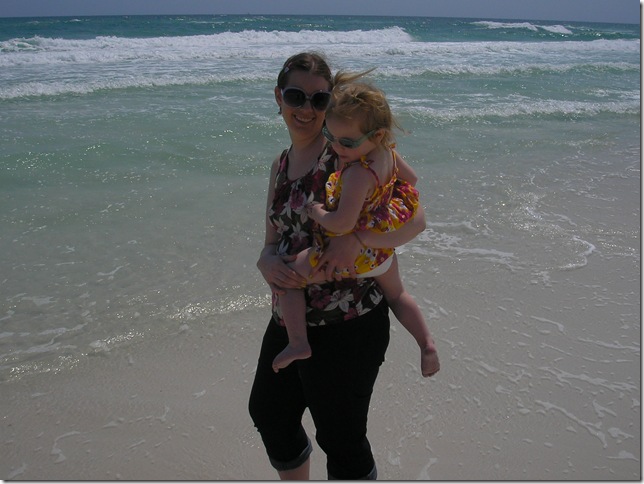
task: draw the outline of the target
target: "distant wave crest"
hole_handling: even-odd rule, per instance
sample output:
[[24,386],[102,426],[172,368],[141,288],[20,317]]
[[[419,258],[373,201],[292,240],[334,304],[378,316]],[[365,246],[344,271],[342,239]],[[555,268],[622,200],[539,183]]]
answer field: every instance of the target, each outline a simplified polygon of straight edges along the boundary
[[491,29],[524,29],[536,32],[542,30],[552,33],[566,35],[572,35],[573,33],[570,29],[562,25],[538,25],[528,22],[509,22],[487,21],[479,21],[471,23],[474,25],[479,25]]
[[142,58],[152,58],[173,60],[198,57],[209,58],[237,56],[240,49],[252,56],[253,49],[259,50],[256,55],[265,57],[267,47],[292,46],[331,46],[339,44],[346,45],[387,45],[412,41],[412,37],[399,26],[377,30],[330,31],[302,30],[298,32],[248,30],[240,32],[227,32],[209,35],[142,38],[128,38],[108,36],[81,40],[38,37],[15,39],[0,42],[0,66],[7,66],[40,63],[44,64],[86,62],[109,62]]
[[612,101],[602,103],[586,101],[565,101],[549,99],[539,100],[519,99],[512,99],[505,103],[486,103],[482,105],[456,109],[451,107],[438,109],[426,106],[407,106],[402,110],[417,118],[424,118],[432,122],[440,123],[465,122],[497,122],[504,119],[508,120],[527,117],[544,119],[548,118],[559,119],[567,119],[583,116],[614,115],[639,115],[640,111],[639,101],[634,94],[632,100]]
[[300,50],[317,50],[323,52],[339,67],[360,70],[366,67],[377,67],[376,76],[416,78],[422,80],[497,75],[507,78],[526,75],[535,76],[569,73],[629,74],[639,70],[639,64],[630,60],[640,49],[640,39],[601,39],[589,41],[563,40],[542,42],[522,41],[420,42],[401,27],[395,26],[383,29],[334,31],[310,30],[291,31],[277,30],[270,31],[250,30],[205,35],[134,38],[106,36],[89,39],[65,39],[46,37],[18,38],[0,42],[0,99],[92,93],[98,91],[165,86],[200,85],[230,82],[272,82],[278,67],[285,58]]

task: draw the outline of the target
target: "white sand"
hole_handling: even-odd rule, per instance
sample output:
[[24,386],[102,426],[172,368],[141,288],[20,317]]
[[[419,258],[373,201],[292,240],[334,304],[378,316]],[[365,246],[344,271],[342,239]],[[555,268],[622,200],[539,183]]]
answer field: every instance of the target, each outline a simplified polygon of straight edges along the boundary
[[[418,376],[418,353],[409,335],[394,321],[390,349],[374,395],[370,423],[370,435],[381,479],[486,480],[640,480],[640,355],[638,341],[639,289],[633,268],[597,258],[586,268],[552,273],[549,280],[517,281],[506,268],[485,266],[451,264],[449,280],[442,277],[439,263],[427,288],[410,287],[427,315],[439,346],[443,370],[430,381]],[[57,374],[42,374],[0,384],[3,450],[0,454],[0,477],[7,479],[42,480],[263,480],[276,478],[246,410],[258,350],[267,315],[262,313],[237,313],[229,320],[199,324],[161,341],[148,341],[114,352],[89,357],[73,369]],[[316,446],[312,463],[312,479],[325,479],[324,454]],[[309,418],[304,425],[314,434]],[[414,270],[409,257],[406,270]]]

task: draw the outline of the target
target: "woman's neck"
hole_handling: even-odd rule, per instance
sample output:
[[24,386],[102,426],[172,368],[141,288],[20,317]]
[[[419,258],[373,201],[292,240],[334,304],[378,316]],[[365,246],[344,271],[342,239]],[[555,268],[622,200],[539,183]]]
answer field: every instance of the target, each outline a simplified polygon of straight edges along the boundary
[[318,158],[324,147],[326,142],[324,137],[321,132],[318,136],[305,139],[295,140],[292,139],[292,144],[289,153],[289,161],[292,166],[300,168],[310,167]]

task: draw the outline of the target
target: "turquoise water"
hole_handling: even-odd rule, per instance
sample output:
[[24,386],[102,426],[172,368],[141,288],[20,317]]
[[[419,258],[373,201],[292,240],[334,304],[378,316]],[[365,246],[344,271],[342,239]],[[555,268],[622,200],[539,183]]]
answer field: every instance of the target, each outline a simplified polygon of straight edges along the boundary
[[3,380],[34,372],[60,370],[96,352],[175,331],[195,321],[239,318],[244,311],[259,311],[263,322],[268,306],[266,287],[253,266],[263,240],[264,196],[271,159],[289,143],[272,94],[276,75],[286,57],[303,49],[323,52],[335,69],[377,68],[371,79],[385,90],[396,114],[408,133],[399,135],[399,150],[417,169],[429,223],[428,231],[405,248],[427,263],[408,274],[411,282],[423,287],[437,265],[466,261],[503,268],[523,280],[547,280],[556,271],[587,267],[591,257],[623,257],[639,267],[640,53],[639,26],[585,23],[422,18],[178,16],[0,19],[0,223],[1,229],[0,370]]

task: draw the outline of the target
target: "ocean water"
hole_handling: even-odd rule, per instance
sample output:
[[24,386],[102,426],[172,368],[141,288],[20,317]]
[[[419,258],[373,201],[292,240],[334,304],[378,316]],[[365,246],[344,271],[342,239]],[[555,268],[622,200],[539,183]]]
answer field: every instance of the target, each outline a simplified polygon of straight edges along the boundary
[[[552,351],[562,359],[590,362],[619,361],[622,366],[610,375],[553,363],[516,364],[517,372],[589,395],[607,392],[624,403],[624,411],[599,407],[633,424],[639,411],[640,323],[640,25],[430,18],[238,16],[169,16],[0,19],[0,381],[17,380],[33,374],[63,372],[95,356],[203,326],[235,329],[237,321],[254,321],[262,328],[270,312],[267,288],[254,265],[263,242],[265,197],[270,162],[289,142],[272,94],[276,75],[287,56],[306,49],[325,53],[334,69],[360,70],[377,67],[370,79],[384,89],[405,132],[398,135],[398,150],[416,168],[428,220],[428,230],[400,250],[405,282],[428,315],[446,366],[456,359],[491,374],[501,341],[525,354]],[[609,438],[632,443],[638,428],[600,432],[583,418],[570,424],[588,430],[605,447]],[[458,353],[467,337],[479,333],[489,351]],[[569,405],[541,398],[539,414],[569,414]],[[633,451],[620,450],[615,458],[630,465]]]

